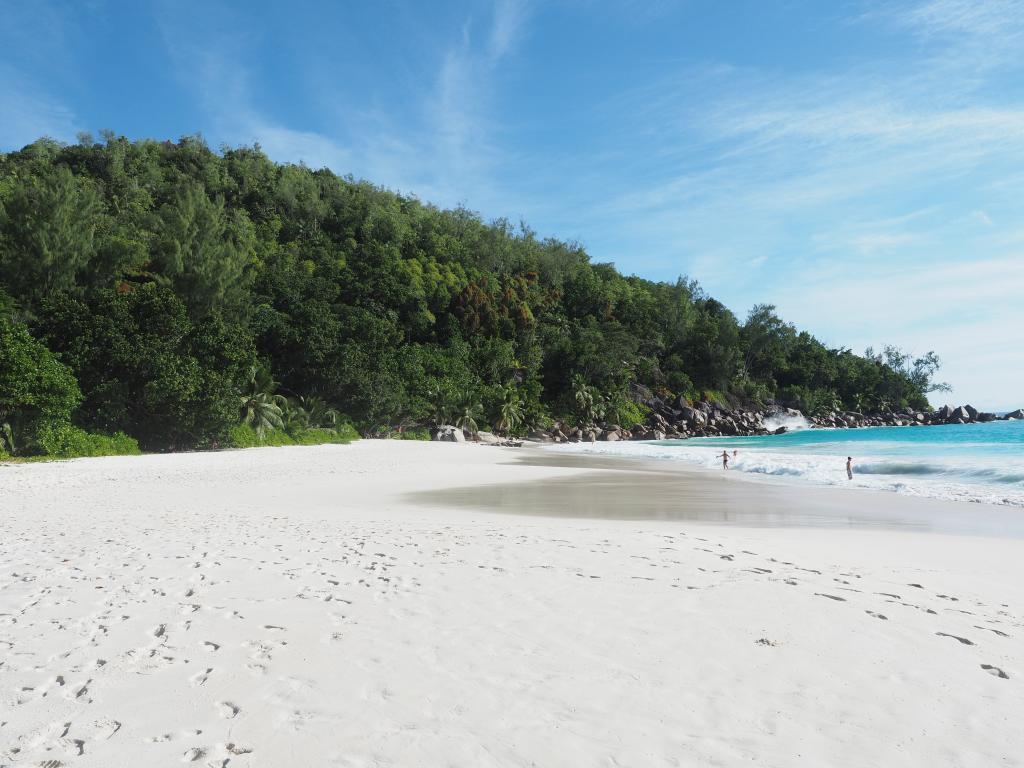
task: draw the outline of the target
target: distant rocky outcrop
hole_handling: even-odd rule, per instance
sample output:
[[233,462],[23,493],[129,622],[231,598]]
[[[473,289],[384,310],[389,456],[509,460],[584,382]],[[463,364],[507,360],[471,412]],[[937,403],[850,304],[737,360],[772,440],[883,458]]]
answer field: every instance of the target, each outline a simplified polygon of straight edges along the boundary
[[690,402],[681,397],[667,401],[648,393],[641,403],[651,410],[646,423],[627,429],[613,423],[599,423],[586,430],[559,422],[549,429],[535,430],[528,438],[538,442],[578,442],[681,439],[692,437],[741,436],[783,434],[796,427],[845,429],[878,426],[926,426],[950,424],[984,423],[999,420],[1024,419],[1024,408],[1001,416],[988,412],[982,412],[970,405],[954,406],[945,405],[933,411],[906,409],[873,413],[850,411],[833,411],[807,418],[797,409],[774,406],[766,409],[732,408],[709,402]]

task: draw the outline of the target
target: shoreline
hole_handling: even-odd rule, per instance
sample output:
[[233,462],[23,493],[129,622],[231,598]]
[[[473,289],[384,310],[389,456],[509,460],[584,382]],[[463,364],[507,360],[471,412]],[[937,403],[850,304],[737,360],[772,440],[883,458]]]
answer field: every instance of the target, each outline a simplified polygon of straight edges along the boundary
[[[914,527],[788,525],[765,527],[694,520],[501,514],[490,506],[499,489],[514,486],[567,505],[565,488],[634,504],[720,496],[738,509],[770,509],[769,486],[697,471],[671,472],[626,462],[586,462],[533,450],[405,441],[361,441],[348,445],[101,458],[14,466],[0,474],[0,649],[0,764],[21,768],[56,761],[67,768],[192,764],[199,766],[370,765],[528,766],[550,764],[553,755],[574,765],[869,766],[957,765],[976,768],[1012,763],[1024,750],[1024,733],[1014,726],[1024,714],[1024,562],[1020,538],[950,532],[927,536]],[[822,504],[842,507],[841,492],[822,488]],[[472,486],[475,505],[444,498]],[[848,493],[857,505],[874,508],[875,495]],[[648,498],[621,492],[647,484]],[[955,504],[962,516],[979,507]]]
[[[899,427],[871,427],[861,436],[861,430],[819,429],[798,430],[783,436],[731,436],[659,441],[600,442],[577,444],[543,444],[545,451],[627,457],[720,472],[719,453],[739,448],[739,458],[731,457],[729,472],[756,481],[805,489],[824,487],[881,491],[907,497],[1016,508],[1024,508],[1024,466],[1020,459],[1024,444],[1024,426],[1008,428],[1002,423],[989,439],[979,434],[990,425],[952,425],[954,431],[940,437],[920,439],[910,436]],[[846,455],[854,455],[854,478],[847,478],[844,466]]]
[[515,482],[485,487],[469,486],[413,493],[407,498],[414,503],[465,508],[521,515],[545,515],[559,518],[687,521],[756,527],[794,527],[899,530],[1024,539],[1024,516],[1014,507],[959,501],[941,501],[870,489],[799,484],[738,472],[722,472],[685,464],[649,459],[568,452],[552,452],[540,447],[528,447],[518,462],[525,465],[572,468],[586,474],[553,479],[542,486]]

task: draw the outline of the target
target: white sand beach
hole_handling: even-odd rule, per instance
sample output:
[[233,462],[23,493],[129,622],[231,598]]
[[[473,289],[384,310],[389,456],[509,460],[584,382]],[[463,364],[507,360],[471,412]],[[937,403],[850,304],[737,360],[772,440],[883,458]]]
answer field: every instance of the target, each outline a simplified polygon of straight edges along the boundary
[[110,458],[0,466],[0,766],[92,767],[145,766],[466,766],[1018,766],[1024,763],[1024,543],[1012,519],[978,504],[933,507],[946,524],[930,530],[927,503],[871,492],[785,488],[672,467],[672,474],[623,461],[549,460],[542,450],[364,440],[354,445]]

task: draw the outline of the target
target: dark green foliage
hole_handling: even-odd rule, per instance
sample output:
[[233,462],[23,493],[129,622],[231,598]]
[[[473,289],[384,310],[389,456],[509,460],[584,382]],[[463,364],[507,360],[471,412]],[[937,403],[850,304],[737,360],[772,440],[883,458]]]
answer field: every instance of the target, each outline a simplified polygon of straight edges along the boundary
[[38,325],[39,333],[73,370],[85,396],[75,421],[87,429],[107,433],[124,432],[136,438],[145,450],[210,446],[222,442],[239,418],[239,398],[253,362],[252,340],[245,326],[230,325],[214,314],[197,322],[190,321],[184,303],[169,289],[150,284],[122,293],[111,290],[97,291],[83,301],[62,293],[42,303]]
[[17,176],[5,200],[0,200],[0,274],[8,291],[30,307],[53,291],[78,290],[96,253],[96,233],[107,221],[93,180],[73,175],[66,166],[47,166],[37,174],[27,173]]
[[42,431],[53,426],[68,425],[73,411],[82,398],[79,388],[71,371],[63,364],[42,344],[31,337],[27,329],[0,317],[0,449],[9,454],[34,452]]
[[[199,139],[131,142],[108,133],[103,142],[64,146],[46,139],[0,158],[0,312],[9,338],[33,347],[51,382],[78,383],[82,397],[63,400],[61,421],[104,434],[125,433],[149,450],[241,444],[249,431],[270,441],[320,439],[350,418],[366,433],[383,434],[440,423],[519,434],[558,418],[577,424],[642,422],[647,415],[630,394],[641,383],[663,398],[714,399],[763,405],[776,398],[812,411],[924,406],[938,362],[932,354],[914,360],[893,349],[864,357],[826,346],[782,321],[769,304],[755,307],[744,322],[689,279],[664,284],[621,275],[609,264],[594,264],[577,244],[537,239],[529,229],[500,220],[488,225],[466,209],[445,211],[324,170],[272,163],[257,147],[213,152]],[[13,383],[0,402],[14,402]]]

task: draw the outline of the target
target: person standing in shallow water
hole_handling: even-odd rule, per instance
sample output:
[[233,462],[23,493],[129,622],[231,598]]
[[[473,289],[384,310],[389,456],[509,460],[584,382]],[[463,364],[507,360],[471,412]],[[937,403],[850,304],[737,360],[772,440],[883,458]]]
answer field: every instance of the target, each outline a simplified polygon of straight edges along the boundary
[[723,450],[723,453],[721,454],[723,469],[726,470],[728,469],[729,455],[727,451]]
[[848,457],[846,464],[846,470],[848,479],[852,480],[853,476],[852,463],[852,457]]

